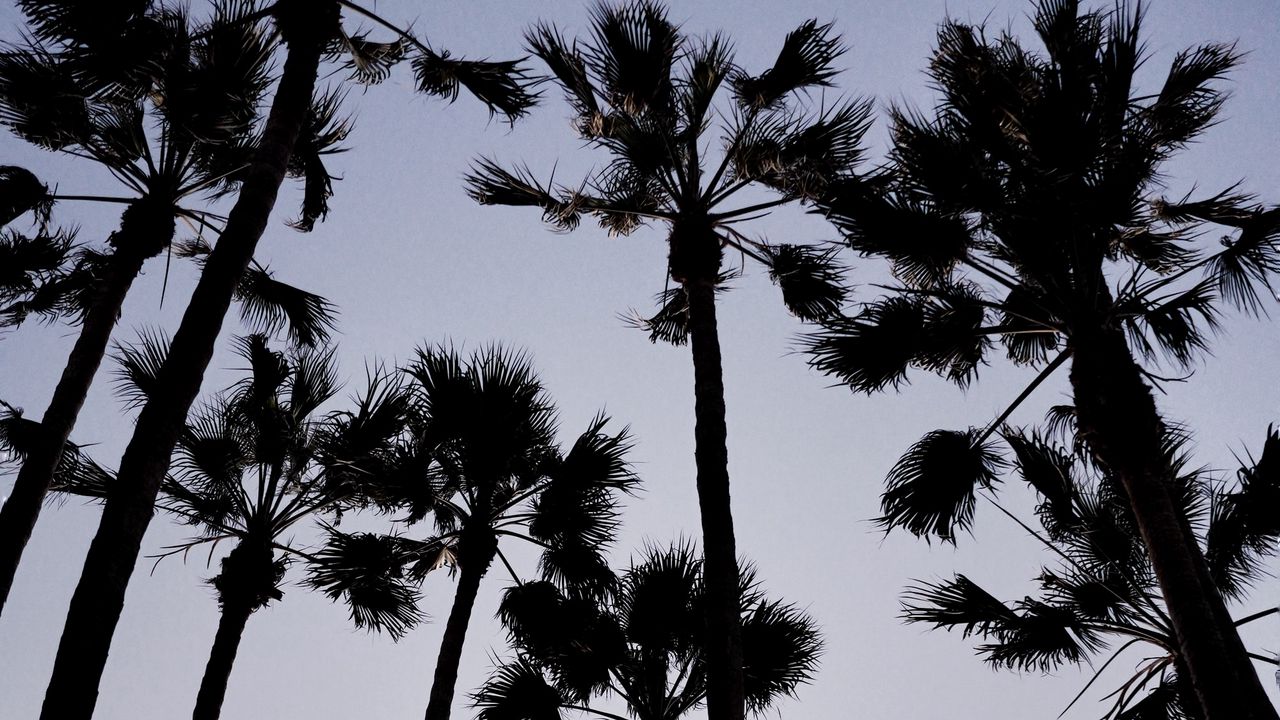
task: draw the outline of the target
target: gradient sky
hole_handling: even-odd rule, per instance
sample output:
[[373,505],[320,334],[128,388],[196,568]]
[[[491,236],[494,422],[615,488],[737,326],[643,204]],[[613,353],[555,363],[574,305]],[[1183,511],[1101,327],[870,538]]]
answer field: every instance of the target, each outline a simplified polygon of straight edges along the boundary
[[[420,344],[450,340],[471,349],[495,341],[527,349],[558,407],[566,441],[602,407],[633,431],[644,492],[629,503],[615,565],[646,543],[696,536],[691,365],[687,348],[657,347],[618,318],[632,307],[647,311],[664,284],[665,250],[659,230],[611,239],[589,222],[572,234],[552,234],[529,209],[481,208],[464,196],[459,178],[478,154],[527,164],[542,177],[577,178],[601,159],[583,151],[569,128],[567,108],[557,93],[512,130],[465,96],[452,106],[413,93],[407,67],[385,84],[347,97],[356,129],[331,168],[340,176],[329,219],[305,236],[283,225],[296,211],[300,188],[287,187],[258,254],[280,277],[327,296],[341,307],[339,353],[349,394],[360,388],[366,361],[405,359]],[[776,710],[792,718],[1054,718],[1089,676],[1071,668],[1051,676],[994,672],[973,656],[972,641],[898,622],[900,591],[908,582],[964,572],[1010,602],[1032,591],[1030,581],[1052,558],[992,507],[979,504],[977,530],[955,548],[880,534],[872,524],[885,471],[926,430],[986,424],[1031,376],[997,362],[966,392],[919,372],[903,391],[865,398],[808,369],[795,351],[802,326],[783,311],[778,291],[751,266],[720,305],[733,493],[739,552],[754,561],[769,592],[805,607],[823,626],[828,648],[815,682]],[[228,690],[224,718],[306,720],[421,717],[453,584],[444,573],[428,578],[424,608],[434,619],[398,643],[351,628],[344,607],[298,585],[294,567],[283,599],[250,618]],[[923,70],[938,22],[946,15],[1024,34],[1030,4],[1021,0],[905,0],[901,2],[799,0],[792,2],[674,2],[670,14],[692,34],[723,29],[736,43],[739,63],[757,73],[771,63],[785,32],[809,17],[834,21],[848,44],[838,91],[872,97],[881,111],[893,102],[927,107],[933,102]],[[1279,185],[1280,101],[1280,5],[1266,0],[1158,0],[1147,7],[1148,89],[1178,49],[1203,41],[1237,41],[1248,59],[1234,75],[1221,124],[1168,167],[1168,195],[1218,190],[1236,181],[1272,200]],[[96,717],[102,720],[164,720],[189,715],[216,626],[217,608],[203,554],[138,564],[103,682]],[[98,518],[98,508],[74,501],[49,507],[36,530],[0,625],[0,718],[36,717],[69,601]],[[1259,449],[1268,423],[1280,420],[1279,341],[1272,323],[1232,316],[1194,376],[1157,397],[1163,412],[1195,429],[1197,463],[1233,471],[1233,455]],[[578,1],[427,3],[381,0],[376,9],[460,55],[500,58],[518,55],[522,29],[543,18],[576,35],[585,27],[586,5]],[[0,397],[40,417],[73,339],[72,329],[32,323],[0,338]],[[153,260],[131,295],[116,337],[130,341],[143,326],[174,330],[194,282],[192,267],[174,264],[162,308],[163,260]],[[475,609],[458,686],[457,717],[472,717],[464,701],[507,648],[494,614],[504,578],[496,571],[487,578]],[[73,436],[114,468],[133,424],[103,372]],[[65,193],[109,192],[109,177],[4,136],[0,162],[28,166]],[[835,240],[832,228],[795,208],[756,223],[749,231],[775,242]],[[1088,720],[1106,711],[1099,703],[1145,656],[1126,653],[1067,718]],[[99,243],[118,222],[114,209],[60,206],[57,220],[81,225],[81,240]],[[848,255],[856,301],[873,299],[884,268]],[[1012,421],[1030,424],[1065,396],[1060,377],[1039,390]],[[206,392],[228,385],[238,364],[225,350],[237,323],[231,319],[205,384]],[[1250,625],[1245,641],[1262,654],[1280,653],[1280,618]],[[160,515],[144,540],[145,555],[184,539],[188,532]],[[1028,520],[1035,500],[1026,487],[1010,481],[1001,498]],[[1280,582],[1259,586],[1240,613],[1276,605]],[[14,40],[22,18],[10,4],[0,5],[0,28]],[[873,160],[884,152],[884,123],[879,119],[869,138]],[[516,554],[532,574],[532,556]]]

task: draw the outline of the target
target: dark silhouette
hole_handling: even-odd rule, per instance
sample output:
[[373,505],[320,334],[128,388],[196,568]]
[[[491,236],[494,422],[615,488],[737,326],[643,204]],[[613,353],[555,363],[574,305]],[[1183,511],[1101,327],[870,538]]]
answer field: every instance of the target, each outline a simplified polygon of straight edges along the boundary
[[[698,40],[682,34],[659,4],[642,0],[618,5],[597,5],[592,15],[590,36],[569,44],[552,25],[539,25],[526,35],[531,51],[545,62],[566,94],[581,139],[610,156],[607,168],[581,182],[561,187],[543,186],[526,170],[509,171],[483,159],[468,179],[470,195],[482,203],[540,207],[545,220],[564,231],[577,227],[583,215],[594,215],[611,234],[628,234],[651,221],[666,225],[669,275],[677,286],[663,293],[663,306],[656,316],[638,322],[657,340],[691,344],[694,372],[696,461],[708,601],[709,717],[713,720],[741,720],[744,713],[736,588],[736,560],[727,463],[725,408],[715,295],[730,274],[721,263],[725,247],[761,263],[781,288],[784,303],[796,316],[813,321],[838,310],[845,295],[829,251],[802,245],[772,245],[746,237],[736,225],[787,203],[806,203],[821,195],[829,184],[848,175],[863,154],[859,144],[868,124],[869,104],[848,101],[807,114],[798,93],[829,86],[843,48],[829,26],[807,21],[787,36],[773,66],[756,77],[735,65],[727,39],[717,35]],[[771,189],[776,199],[730,207],[725,205],[750,187]],[[702,144],[718,131],[723,137],[723,156],[717,160],[702,156]],[[715,101],[723,89],[733,96],[722,108]]]
[[[1081,664],[1113,644],[1119,645],[1098,668],[1072,703],[1077,702],[1123,651],[1140,644],[1158,655],[1144,658],[1135,673],[1104,699],[1111,703],[1104,720],[1135,718],[1178,720],[1204,717],[1189,678],[1176,635],[1163,606],[1156,601],[1158,589],[1151,563],[1121,485],[1111,471],[1092,465],[1085,456],[1033,434],[1006,429],[1003,434],[1012,447],[1017,471],[1042,501],[1035,510],[1044,532],[1036,536],[1062,559],[1057,568],[1044,568],[1038,579],[1039,593],[1010,605],[1000,601],[962,574],[950,581],[920,584],[908,591],[903,616],[910,622],[924,622],[983,638],[979,652],[990,665],[1021,671],[1049,672],[1066,663]],[[1275,501],[1280,490],[1280,435],[1270,429],[1260,459],[1239,471],[1239,483],[1230,490],[1188,467],[1181,447],[1171,448],[1177,500],[1184,514],[1205,522],[1206,559],[1219,588],[1233,599],[1243,599],[1250,584],[1266,575],[1259,560],[1274,553],[1280,543],[1280,518]],[[1274,608],[1236,621],[1239,626],[1277,612]],[[1276,664],[1276,659],[1252,656]]]
[[541,575],[588,595],[603,593],[612,577],[603,555],[615,536],[617,493],[631,491],[638,481],[623,458],[629,446],[625,432],[612,436],[603,433],[607,420],[599,415],[566,454],[555,444],[555,412],[526,358],[493,348],[463,360],[451,349],[420,350],[417,360],[406,369],[415,399],[406,438],[382,470],[365,475],[370,502],[392,512],[406,513],[408,525],[432,517],[437,534],[421,542],[398,535],[347,535],[333,530],[329,546],[317,555],[310,582],[336,598],[345,596],[357,624],[386,629],[397,636],[419,619],[416,584],[435,568],[447,567],[459,577],[453,605],[444,630],[426,712],[427,720],[448,720],[465,638],[480,585],[495,557],[516,577],[499,546],[501,538],[521,539],[541,547]]
[[[592,700],[614,694],[627,704],[630,715],[638,720],[677,720],[703,704],[707,690],[704,611],[705,595],[701,561],[690,545],[675,545],[665,549],[650,548],[600,597],[586,597],[547,581],[520,584],[507,590],[499,614],[509,633],[517,656],[500,664],[488,680],[473,696],[480,720],[526,720],[556,716],[568,709],[615,720],[618,716],[591,706]],[[740,572],[739,602],[743,644],[746,709],[760,715],[784,695],[793,695],[797,687],[811,678],[823,645],[814,621],[793,605],[766,598],[749,567]]]
[[[929,71],[943,96],[933,117],[902,109],[894,112],[892,163],[883,175],[835,188],[820,204],[856,251],[889,259],[901,286],[854,317],[832,321],[811,341],[812,365],[867,393],[901,382],[909,365],[935,371],[963,385],[971,381],[997,337],[1014,362],[1043,369],[1015,406],[1049,374],[1069,361],[1076,423],[1092,457],[1119,480],[1148,552],[1192,683],[1208,720],[1275,717],[1177,500],[1167,447],[1171,439],[1137,358],[1162,352],[1175,362],[1190,363],[1206,345],[1221,295],[1250,307],[1256,300],[1252,286],[1277,267],[1275,214],[1244,207],[1249,200],[1225,193],[1205,201],[1169,203],[1152,199],[1162,162],[1214,123],[1223,98],[1216,84],[1238,61],[1233,47],[1209,44],[1178,53],[1156,93],[1138,94],[1133,77],[1143,58],[1140,15],[1122,6],[1111,12],[1082,12],[1077,1],[1042,0],[1032,20],[1046,52],[1030,52],[1008,33],[989,38],[981,29],[954,22],[944,23]],[[949,539],[971,521],[975,488],[991,487],[1000,459],[988,439],[1007,417],[1007,412],[984,429],[931,432],[907,453],[889,475],[884,524]],[[1220,253],[1205,257],[1189,246],[1206,219],[1249,225]]]
[[[370,79],[360,66],[377,71],[406,54],[377,53],[377,47],[400,48],[412,41],[417,49],[413,61],[421,91],[452,99],[464,85],[489,106],[514,118],[522,114],[533,98],[518,84],[523,76],[515,63],[484,63],[450,58],[432,51],[406,34],[390,45],[370,44],[343,31],[340,19],[344,8],[371,15],[345,0],[280,0],[244,19],[248,22],[270,17],[288,51],[261,135],[253,145],[240,182],[237,199],[213,248],[156,381],[160,390],[143,405],[132,438],[120,462],[117,487],[108,498],[68,614],[41,716],[43,720],[89,720],[96,700],[97,689],[132,571],[172,454],[208,364],[225,315],[266,226],[282,181],[296,166],[296,151],[309,123],[319,65],[335,46],[351,53],[357,79]],[[314,163],[307,163],[308,178],[315,178],[304,202],[304,218],[317,211],[327,189],[328,176],[318,177]],[[55,21],[89,7],[75,2],[38,3]]]

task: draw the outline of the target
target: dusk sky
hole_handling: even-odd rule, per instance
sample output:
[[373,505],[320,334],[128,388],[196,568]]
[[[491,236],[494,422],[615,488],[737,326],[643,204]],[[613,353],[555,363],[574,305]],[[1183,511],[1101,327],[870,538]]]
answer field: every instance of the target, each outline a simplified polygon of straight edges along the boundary
[[[688,348],[655,345],[620,318],[634,309],[648,313],[664,286],[666,245],[658,227],[613,239],[589,220],[571,234],[551,233],[534,209],[481,207],[465,196],[461,179],[474,158],[486,156],[570,183],[604,160],[573,136],[566,104],[552,87],[530,117],[511,128],[464,94],[452,105],[416,93],[405,65],[384,84],[367,90],[351,85],[345,106],[355,119],[348,152],[331,159],[336,181],[329,218],[305,235],[284,225],[296,214],[302,188],[287,182],[257,257],[279,277],[331,299],[341,310],[336,337],[346,387],[333,408],[361,389],[368,363],[405,361],[421,345],[448,341],[471,350],[494,342],[526,350],[560,412],[561,439],[568,444],[601,408],[632,432],[643,491],[628,500],[613,564],[620,568],[644,546],[700,534],[694,484],[692,367]],[[1093,672],[1068,668],[1051,676],[994,671],[974,655],[975,640],[899,621],[903,587],[963,572],[1011,603],[1030,593],[1049,552],[982,500],[974,533],[950,547],[876,529],[883,476],[902,452],[928,430],[986,425],[1035,374],[996,360],[967,391],[917,371],[899,392],[858,396],[807,367],[798,346],[805,326],[787,314],[765,272],[749,265],[719,305],[737,543],[769,591],[806,609],[822,626],[827,648],[815,680],[769,714],[808,720],[945,717],[961,720],[1056,718]],[[423,608],[432,619],[399,641],[353,628],[344,607],[301,585],[301,566],[286,575],[285,597],[250,618],[222,710],[226,719],[421,718],[454,583],[443,571],[427,578]],[[722,30],[735,42],[738,63],[756,74],[770,65],[787,31],[809,18],[833,22],[849,47],[836,88],[808,97],[813,107],[852,95],[875,99],[876,123],[868,138],[870,163],[884,157],[884,110],[893,104],[929,109],[934,101],[924,70],[939,22],[948,16],[1029,37],[1027,0],[715,2],[671,2],[669,15],[692,35]],[[1152,93],[1176,50],[1208,41],[1238,42],[1246,61],[1232,76],[1221,122],[1167,167],[1167,196],[1215,192],[1238,182],[1270,204],[1280,199],[1280,4],[1270,0],[1156,0],[1145,4],[1148,60],[1140,75]],[[208,583],[226,546],[187,557],[139,560],[108,662],[95,717],[101,720],[161,720],[189,716],[218,621],[218,605]],[[1196,462],[1233,476],[1237,457],[1259,451],[1269,423],[1280,422],[1280,335],[1274,321],[1228,313],[1219,336],[1187,382],[1167,384],[1156,400],[1167,417],[1193,429]],[[69,601],[98,521],[99,507],[71,499],[47,506],[25,555],[0,625],[0,719],[37,717]],[[377,11],[458,55],[498,59],[522,55],[522,32],[538,19],[554,22],[570,37],[586,31],[588,5],[578,0],[434,2],[378,0]],[[0,398],[40,418],[74,338],[74,329],[32,321],[0,336]],[[159,257],[135,284],[115,338],[131,342],[144,327],[174,331],[196,278],[194,266],[174,259],[164,294],[165,260]],[[494,612],[507,579],[496,565],[481,588],[463,659],[453,716],[472,718],[466,696],[509,651]],[[107,362],[72,437],[104,465],[115,468],[132,429],[133,415],[113,391],[114,364]],[[26,166],[63,193],[117,193],[111,178],[80,161],[36,150],[6,133],[0,140],[0,163]],[[836,231],[819,218],[792,206],[742,229],[777,243],[836,240]],[[57,224],[79,226],[81,242],[99,244],[118,223],[118,208],[62,204],[54,211]],[[1101,701],[1151,653],[1131,649],[1064,718],[1090,720],[1107,711]],[[205,396],[238,378],[229,339],[243,331],[232,311],[204,386]],[[845,252],[853,303],[874,299],[886,268]],[[1029,425],[1066,398],[1064,373],[1040,388],[1010,421]],[[1262,656],[1280,654],[1280,616],[1246,626],[1245,643]],[[145,556],[188,538],[190,529],[158,514],[143,543]],[[1001,502],[1029,523],[1033,520],[1033,492],[1011,476],[1001,487]],[[1261,584],[1233,613],[1243,615],[1280,604],[1280,581]],[[23,18],[10,3],[2,4],[0,27],[9,41],[18,39]],[[512,545],[516,569],[534,575],[535,556]],[[1270,665],[1257,665],[1274,700],[1280,700]],[[380,518],[350,518],[351,527],[386,527]],[[296,542],[314,542],[314,527],[301,525]],[[321,83],[339,84],[346,73],[332,67]]]

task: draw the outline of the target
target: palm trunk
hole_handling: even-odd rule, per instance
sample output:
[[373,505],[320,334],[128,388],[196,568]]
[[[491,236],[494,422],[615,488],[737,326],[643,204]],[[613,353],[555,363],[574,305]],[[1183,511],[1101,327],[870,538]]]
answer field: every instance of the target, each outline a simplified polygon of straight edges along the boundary
[[1073,354],[1071,373],[1080,433],[1096,457],[1118,477],[1124,487],[1163,595],[1189,678],[1207,720],[1276,720],[1277,715],[1260,683],[1218,591],[1208,577],[1206,564],[1186,518],[1173,499],[1170,472],[1162,447],[1166,430],[1155,406],[1154,400],[1120,332],[1113,328],[1074,331],[1071,338]]
[[689,303],[689,327],[695,379],[695,460],[703,537],[705,593],[707,598],[708,668],[707,705],[709,720],[743,720],[745,712],[737,566],[728,470],[726,413],[713,280],[689,280],[683,284]]
[[80,331],[49,404],[41,420],[37,444],[29,452],[20,469],[10,496],[0,509],[0,613],[2,613],[24,550],[36,523],[59,461],[108,346],[109,340],[129,289],[142,268],[145,258],[135,253],[115,253],[102,279],[102,288],[86,311]]
[[238,597],[237,601],[223,604],[217,631],[198,694],[192,720],[218,720],[230,676],[244,628],[255,607],[250,599]]
[[291,24],[288,54],[262,138],[223,232],[208,259],[158,377],[158,390],[140,412],[135,431],[120,463],[116,486],[108,499],[70,607],[41,714],[41,720],[90,720],[96,703],[98,687],[142,539],[154,511],[155,500],[188,411],[197,394],[237,283],[252,257],[273,208],[293,148],[309,108],[316,80],[326,14],[312,4],[290,0]]
[[473,542],[471,551],[466,551],[461,561],[458,585],[439,651],[427,708],[425,716],[426,720],[449,720],[459,667],[470,618],[481,582],[496,553],[497,542],[491,535]]

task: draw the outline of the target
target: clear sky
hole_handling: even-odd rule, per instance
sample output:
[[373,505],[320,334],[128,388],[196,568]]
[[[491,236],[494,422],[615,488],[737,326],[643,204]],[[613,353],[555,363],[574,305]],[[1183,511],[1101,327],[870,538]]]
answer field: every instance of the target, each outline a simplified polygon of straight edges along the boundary
[[[687,348],[656,346],[618,319],[631,308],[648,309],[664,284],[665,250],[659,230],[612,239],[589,223],[570,235],[552,234],[531,210],[480,208],[462,194],[460,179],[472,157],[490,155],[569,179],[598,163],[571,134],[567,108],[556,93],[512,130],[464,96],[453,107],[413,93],[407,67],[384,85],[347,97],[356,121],[349,152],[332,160],[338,181],[329,219],[305,236],[283,225],[296,211],[300,188],[286,188],[258,257],[282,278],[324,295],[340,305],[340,356],[350,392],[359,388],[368,359],[404,360],[418,344],[449,340],[473,348],[494,341],[527,349],[560,411],[564,437],[576,436],[600,407],[633,430],[644,493],[628,505],[617,565],[647,541],[662,543],[698,532],[692,442],[692,371]],[[749,269],[720,304],[734,507],[740,553],[755,562],[767,589],[806,608],[823,626],[828,648],[815,682],[778,710],[792,718],[1054,718],[1089,676],[1068,668],[1052,678],[992,671],[973,656],[971,641],[897,621],[902,586],[963,571],[1011,602],[1032,591],[1030,581],[1051,558],[990,506],[979,505],[977,531],[954,548],[881,535],[873,526],[882,479],[901,452],[928,430],[986,424],[1030,377],[1001,363],[988,368],[966,393],[923,373],[896,395],[855,396],[809,369],[795,350],[801,325],[784,312],[777,290],[759,270]],[[229,687],[223,717],[286,720],[421,717],[454,584],[442,573],[427,580],[424,608],[434,619],[398,643],[351,628],[344,608],[296,584],[301,569],[292,568],[284,599],[250,618]],[[839,90],[889,103],[932,104],[923,70],[937,25],[946,15],[1024,33],[1030,2],[988,0],[685,2],[671,4],[671,15],[693,34],[722,29],[735,41],[740,63],[757,72],[768,66],[787,31],[809,17],[833,21],[849,45]],[[1148,83],[1182,47],[1206,41],[1238,41],[1248,60],[1234,75],[1222,123],[1169,167],[1169,195],[1221,189],[1237,180],[1274,202],[1279,184],[1280,5],[1266,0],[1158,0],[1147,5]],[[102,685],[99,720],[162,720],[189,715],[216,626],[217,607],[203,554],[161,562],[139,561]],[[50,507],[37,527],[0,625],[0,718],[36,717],[69,601],[99,510],[75,501]],[[1233,454],[1259,448],[1268,423],[1280,420],[1279,337],[1273,324],[1233,317],[1194,377],[1157,398],[1167,415],[1194,427],[1198,463],[1232,471]],[[552,20],[573,35],[585,28],[586,5],[577,0],[436,2],[379,1],[377,10],[460,55],[505,58],[519,54],[521,31],[538,19]],[[32,323],[0,338],[0,397],[40,417],[74,336],[70,328]],[[129,341],[140,327],[174,329],[195,280],[192,269],[175,263],[161,307],[164,260],[152,260],[130,298],[116,336]],[[494,571],[481,589],[460,674],[457,717],[471,717],[463,701],[506,648],[493,614],[504,579]],[[73,436],[114,468],[133,425],[103,373]],[[0,163],[26,165],[67,193],[100,192],[109,178],[5,136],[0,139]],[[794,208],[758,222],[751,231],[775,242],[835,239],[832,228]],[[98,243],[117,223],[113,210],[60,206],[58,220],[81,225],[81,239]],[[1094,719],[1106,710],[1096,702],[1144,658],[1127,653],[1067,718]],[[884,268],[848,255],[856,301],[872,299]],[[1013,421],[1034,422],[1064,397],[1061,379],[1040,389]],[[1280,618],[1251,625],[1245,641],[1262,654],[1280,653]],[[224,351],[236,321],[229,320],[205,389],[224,388],[238,363]],[[187,535],[162,515],[144,540],[144,553],[153,555]],[[1260,586],[1240,612],[1276,605],[1280,582]],[[1035,498],[1012,481],[1002,497],[1028,519]],[[14,39],[21,16],[7,3],[0,6],[0,30]],[[874,159],[883,153],[885,127],[880,119],[870,137]]]

